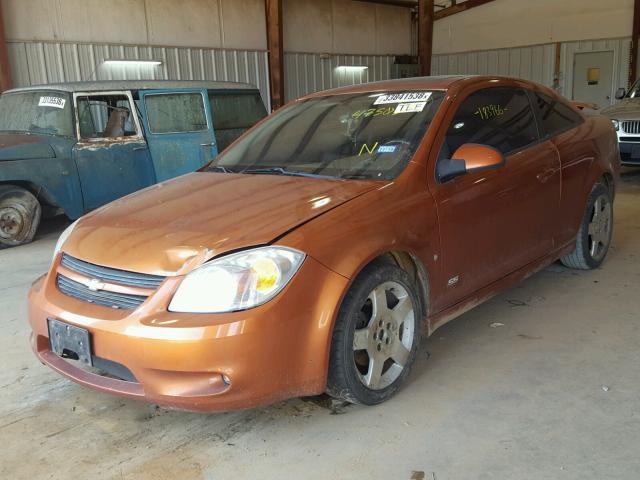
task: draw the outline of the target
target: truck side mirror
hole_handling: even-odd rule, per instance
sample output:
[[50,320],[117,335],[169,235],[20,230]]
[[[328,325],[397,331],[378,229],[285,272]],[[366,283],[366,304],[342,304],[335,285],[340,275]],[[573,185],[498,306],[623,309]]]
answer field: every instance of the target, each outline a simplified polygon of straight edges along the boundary
[[615,97],[616,99],[620,99],[624,98],[626,94],[626,90],[623,88],[619,88],[616,90]]

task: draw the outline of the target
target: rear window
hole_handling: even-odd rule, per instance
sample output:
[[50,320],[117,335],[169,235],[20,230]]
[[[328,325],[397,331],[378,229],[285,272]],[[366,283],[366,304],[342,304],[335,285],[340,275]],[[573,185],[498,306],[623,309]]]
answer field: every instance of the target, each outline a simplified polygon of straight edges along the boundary
[[209,99],[213,116],[214,127],[219,151],[223,150],[243,133],[267,115],[266,109],[259,92],[209,92]]
[[582,122],[582,117],[576,112],[562,102],[558,100],[541,93],[535,93],[536,103],[538,107],[543,128],[545,135],[552,136],[556,135],[572,128],[578,125]]
[[196,132],[205,131],[208,129],[204,103],[204,99],[200,93],[172,93],[170,94],[156,94],[146,95],[144,100],[145,104],[150,132],[155,134]]

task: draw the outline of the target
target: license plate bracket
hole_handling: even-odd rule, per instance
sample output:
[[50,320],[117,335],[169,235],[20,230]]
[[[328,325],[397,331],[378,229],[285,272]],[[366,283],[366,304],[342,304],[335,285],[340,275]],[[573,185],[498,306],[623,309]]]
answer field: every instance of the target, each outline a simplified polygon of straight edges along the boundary
[[48,319],[49,340],[51,351],[62,358],[67,358],[77,360],[86,365],[93,366],[90,341],[90,333],[85,329],[81,328],[53,319]]

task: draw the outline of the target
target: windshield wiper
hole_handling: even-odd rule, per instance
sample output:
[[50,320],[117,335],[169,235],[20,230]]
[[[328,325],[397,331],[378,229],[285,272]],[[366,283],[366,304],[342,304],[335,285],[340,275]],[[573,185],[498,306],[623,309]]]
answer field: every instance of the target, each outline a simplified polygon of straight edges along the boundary
[[336,180],[339,178],[332,176],[322,175],[302,172],[294,171],[287,170],[281,167],[267,167],[263,168],[253,168],[255,169],[248,168],[239,172],[245,174],[267,174],[278,175],[293,176],[326,179]]
[[211,166],[206,170],[211,172],[215,171],[216,172],[227,173],[239,173],[223,166],[217,165],[213,165],[215,166]]

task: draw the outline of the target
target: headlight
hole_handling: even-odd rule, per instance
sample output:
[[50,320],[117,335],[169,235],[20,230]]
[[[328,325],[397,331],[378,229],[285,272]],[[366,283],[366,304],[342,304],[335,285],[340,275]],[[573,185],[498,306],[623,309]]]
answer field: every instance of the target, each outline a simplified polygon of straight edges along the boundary
[[612,123],[615,130],[616,131],[620,130],[619,129],[619,121],[614,119],[611,119]]
[[216,313],[236,311],[252,308],[267,302],[277,295],[290,281],[304,261],[305,254],[296,250],[282,247],[261,247],[225,256],[205,264],[188,274],[180,284],[169,306],[169,310],[173,312],[196,313]]
[[76,220],[63,231],[58,240],[55,246],[52,261],[54,260],[61,249],[63,245],[70,235],[78,222],[78,220]]

